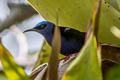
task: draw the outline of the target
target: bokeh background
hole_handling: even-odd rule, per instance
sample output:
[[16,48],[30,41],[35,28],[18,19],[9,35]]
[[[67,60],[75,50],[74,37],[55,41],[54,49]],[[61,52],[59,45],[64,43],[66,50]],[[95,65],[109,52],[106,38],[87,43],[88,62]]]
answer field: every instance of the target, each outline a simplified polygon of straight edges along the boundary
[[[34,65],[37,59],[38,54],[41,49],[42,46],[44,42],[44,37],[41,35],[35,32],[28,32],[23,34],[23,30],[24,31],[28,29],[33,28],[38,22],[43,21],[44,21],[44,18],[39,15],[25,0],[0,0],[0,28],[1,32],[2,40],[3,45],[9,50],[17,63],[18,64],[24,68],[25,72],[29,75],[31,72],[32,68]],[[0,63],[0,80],[7,80],[4,77],[2,66]]]

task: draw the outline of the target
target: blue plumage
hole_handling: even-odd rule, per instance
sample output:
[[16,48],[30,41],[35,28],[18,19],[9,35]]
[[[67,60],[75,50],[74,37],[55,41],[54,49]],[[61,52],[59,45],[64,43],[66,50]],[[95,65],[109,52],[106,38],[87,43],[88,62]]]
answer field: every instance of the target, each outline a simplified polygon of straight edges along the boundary
[[[60,25],[61,39],[61,52],[62,54],[67,56],[68,55],[79,52],[79,51],[82,47],[84,43],[85,37],[85,33],[84,32],[80,32],[76,30],[69,28],[65,27],[61,27]],[[51,46],[53,37],[54,31],[54,27],[56,26],[52,23],[47,21],[43,21],[43,22],[38,23],[34,28],[26,31],[24,32],[30,31],[34,31],[38,32],[44,36],[47,41]]]

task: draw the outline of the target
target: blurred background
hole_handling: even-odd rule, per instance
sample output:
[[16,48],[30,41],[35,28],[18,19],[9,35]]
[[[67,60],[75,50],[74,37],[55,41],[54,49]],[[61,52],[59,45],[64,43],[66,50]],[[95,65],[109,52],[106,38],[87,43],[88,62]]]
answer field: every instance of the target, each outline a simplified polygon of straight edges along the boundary
[[[23,30],[24,31],[28,29],[32,28],[39,22],[44,20],[44,18],[39,15],[25,0],[0,0],[0,29],[2,38],[2,42],[6,49],[7,48],[9,50],[17,63],[18,64],[24,68],[26,73],[29,75],[31,72],[32,68],[34,65],[37,59],[38,54],[41,49],[44,42],[44,40],[43,36],[35,32],[28,32],[23,34]],[[2,71],[2,66],[0,63],[0,80],[6,80],[4,79],[3,69]]]

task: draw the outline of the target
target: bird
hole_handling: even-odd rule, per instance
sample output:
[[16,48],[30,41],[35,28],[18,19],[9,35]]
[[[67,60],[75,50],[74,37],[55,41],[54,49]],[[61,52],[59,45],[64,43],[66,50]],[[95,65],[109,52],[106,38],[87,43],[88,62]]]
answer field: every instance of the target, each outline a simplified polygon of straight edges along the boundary
[[[81,32],[77,30],[67,27],[61,26],[59,26],[61,38],[61,48],[60,53],[64,55],[64,56],[68,56],[72,54],[78,53],[84,44],[85,38],[85,34],[86,34],[85,32]],[[39,22],[34,28],[30,29],[24,31],[24,33],[26,32],[33,31],[37,32],[43,35],[46,40],[51,47],[52,45],[53,36],[54,32],[55,24],[51,23],[53,22],[45,21],[41,21],[43,22]]]

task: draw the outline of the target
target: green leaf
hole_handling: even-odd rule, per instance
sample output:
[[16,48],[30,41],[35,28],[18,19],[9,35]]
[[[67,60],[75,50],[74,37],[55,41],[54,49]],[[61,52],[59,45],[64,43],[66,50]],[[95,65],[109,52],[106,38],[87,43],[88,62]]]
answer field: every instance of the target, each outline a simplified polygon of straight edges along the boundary
[[117,2],[120,10],[120,0],[117,0]]
[[109,71],[106,77],[106,80],[120,80],[120,65],[118,65],[116,66]]
[[[69,68],[68,68],[66,73],[65,74],[63,78],[63,80],[80,80],[78,79],[85,80],[102,80],[102,77],[100,65],[101,64],[100,61],[101,63],[100,54],[100,47],[96,47],[98,46],[97,40],[96,42],[96,37],[94,37],[98,35],[96,35],[97,33],[96,29],[97,30],[98,30],[99,18],[100,8],[101,4],[101,0],[97,0],[97,2],[94,9],[91,17],[90,20],[88,27],[87,39],[84,46],[83,47],[78,56],[71,64]],[[77,72],[77,76],[76,74]]]
[[116,27],[115,26],[111,28],[111,31],[115,37],[116,36],[119,40],[120,38],[120,30]]
[[[51,48],[49,44],[48,45],[47,41],[44,41],[44,43],[41,50],[40,51],[38,57],[38,59],[33,69],[34,69],[40,65],[41,64],[48,62],[51,50]],[[66,57],[65,56],[61,54],[59,54],[59,59]]]
[[[66,26],[76,29],[80,31],[87,31],[87,24],[90,17],[90,13],[91,13],[93,8],[93,4],[94,4],[96,0],[59,0],[61,1],[55,0],[27,0],[45,19],[54,23],[55,23],[56,19],[55,19],[57,7],[58,8],[60,9],[59,14],[59,21],[60,25],[65,26]],[[101,13],[100,22],[99,27],[100,25],[99,32],[98,30],[99,34],[98,37],[100,42],[103,43],[108,43],[115,44],[120,46],[120,41],[115,37],[113,35],[110,30],[112,26],[118,26],[116,27],[120,28],[120,21],[119,16],[120,18],[120,12],[118,12],[117,8],[114,8],[114,5],[117,4],[113,2],[117,0],[106,0],[108,1],[113,5],[106,4],[104,0],[102,0]],[[119,0],[118,1],[119,3]]]
[[0,44],[0,59],[3,66],[4,71],[9,80],[30,80],[27,76],[23,69],[15,63],[14,59],[13,58],[9,52],[10,51],[8,51],[3,47],[1,43]]
[[48,41],[44,41],[43,46],[42,44],[42,48],[39,53],[38,58],[35,65],[34,64],[33,70],[39,66],[41,64],[48,62],[48,59],[50,55],[51,49],[50,45],[46,42]]
[[105,0],[107,5],[107,2],[109,4],[114,8],[120,12],[120,10],[118,2],[120,2],[120,0]]
[[[100,54],[96,52],[98,52],[97,49],[97,45],[95,36],[91,35],[88,41],[87,42],[84,46],[77,58],[74,60],[68,69],[63,78],[63,80],[80,80],[78,79],[85,80],[102,80],[101,69],[99,63],[98,54]],[[77,76],[76,74],[77,72]]]

